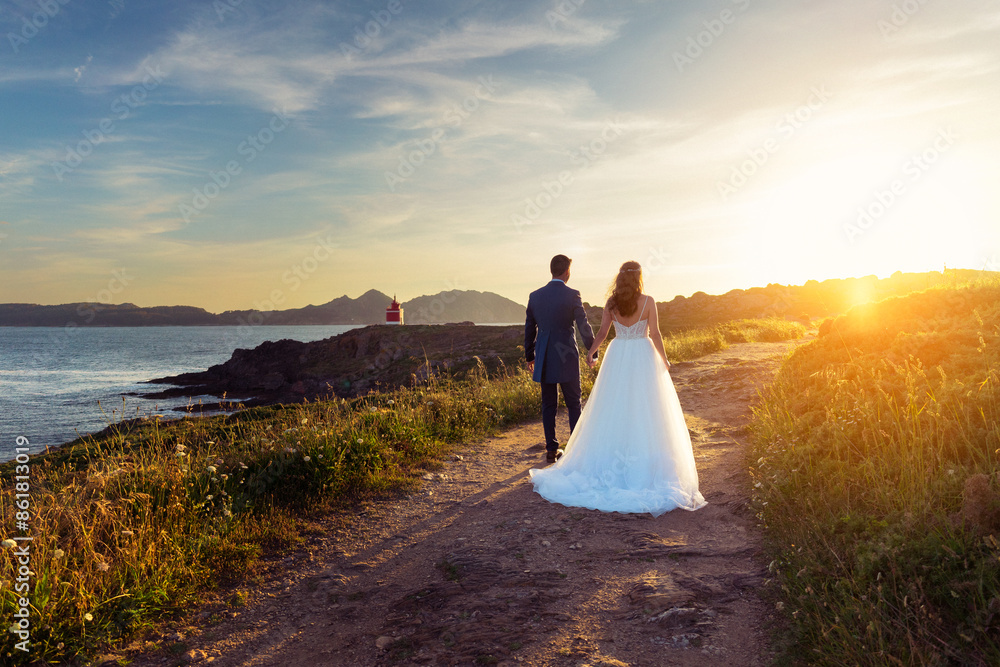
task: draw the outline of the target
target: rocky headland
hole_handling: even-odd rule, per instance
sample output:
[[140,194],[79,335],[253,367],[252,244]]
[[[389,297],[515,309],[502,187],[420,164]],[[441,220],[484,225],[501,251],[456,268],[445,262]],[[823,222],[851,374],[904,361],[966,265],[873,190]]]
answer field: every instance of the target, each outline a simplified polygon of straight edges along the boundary
[[425,381],[432,375],[445,371],[461,373],[482,363],[490,373],[503,365],[517,364],[522,357],[523,327],[475,326],[471,322],[445,325],[396,326],[374,325],[349,331],[327,339],[306,343],[287,339],[266,342],[253,349],[237,349],[229,360],[204,371],[154,379],[151,383],[176,385],[144,396],[148,398],[207,395],[217,396],[251,405],[312,400],[334,396],[353,397],[378,389],[386,389]]

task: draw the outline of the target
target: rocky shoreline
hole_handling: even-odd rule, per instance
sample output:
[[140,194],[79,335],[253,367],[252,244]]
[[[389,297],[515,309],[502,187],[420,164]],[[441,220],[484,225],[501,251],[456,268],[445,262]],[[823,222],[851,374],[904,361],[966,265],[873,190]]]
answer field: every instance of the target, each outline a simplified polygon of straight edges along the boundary
[[423,382],[442,371],[461,373],[482,363],[489,372],[519,363],[523,356],[522,342],[523,326],[475,326],[471,322],[445,325],[392,326],[374,325],[349,331],[334,337],[307,343],[286,339],[265,342],[253,349],[236,349],[228,361],[203,371],[153,379],[148,383],[174,385],[163,390],[142,394],[143,398],[154,399],[209,395],[250,406],[338,397],[349,398],[365,394],[372,390],[389,389]]

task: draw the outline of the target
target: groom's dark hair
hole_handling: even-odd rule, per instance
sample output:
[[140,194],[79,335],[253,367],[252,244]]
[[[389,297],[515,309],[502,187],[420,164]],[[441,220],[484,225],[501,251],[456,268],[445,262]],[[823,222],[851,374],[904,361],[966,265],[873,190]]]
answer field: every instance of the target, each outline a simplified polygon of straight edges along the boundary
[[560,254],[553,257],[550,262],[550,272],[553,277],[563,275],[570,267],[572,260],[564,255]]

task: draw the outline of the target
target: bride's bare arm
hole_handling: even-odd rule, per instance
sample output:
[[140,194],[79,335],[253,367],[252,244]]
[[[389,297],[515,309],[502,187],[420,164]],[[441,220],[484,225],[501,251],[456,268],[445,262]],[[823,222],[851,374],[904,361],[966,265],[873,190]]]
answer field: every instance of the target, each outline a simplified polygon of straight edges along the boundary
[[600,328],[595,337],[594,342],[588,351],[587,359],[593,359],[594,355],[598,350],[608,335],[612,322],[612,318],[607,305],[602,312],[602,319]]
[[656,303],[653,299],[653,307],[649,317],[649,328],[650,336],[657,350],[661,356],[667,368],[669,368],[670,364],[667,358],[658,324],[658,313],[656,309]]

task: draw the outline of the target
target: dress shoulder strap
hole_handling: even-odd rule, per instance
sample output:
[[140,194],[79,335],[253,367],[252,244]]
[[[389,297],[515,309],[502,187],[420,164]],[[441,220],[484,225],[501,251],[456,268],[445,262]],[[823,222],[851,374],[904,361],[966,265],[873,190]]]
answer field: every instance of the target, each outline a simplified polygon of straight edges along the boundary
[[643,307],[638,321],[641,321],[645,312],[646,305],[648,305],[649,296],[647,294],[646,298],[643,303]]

